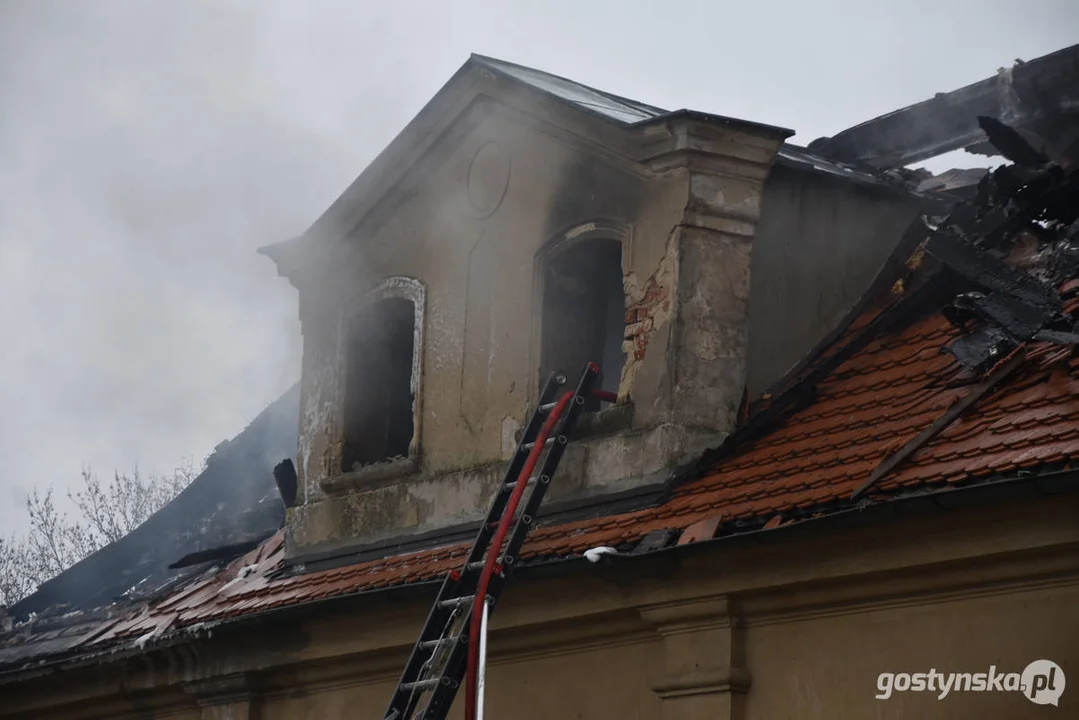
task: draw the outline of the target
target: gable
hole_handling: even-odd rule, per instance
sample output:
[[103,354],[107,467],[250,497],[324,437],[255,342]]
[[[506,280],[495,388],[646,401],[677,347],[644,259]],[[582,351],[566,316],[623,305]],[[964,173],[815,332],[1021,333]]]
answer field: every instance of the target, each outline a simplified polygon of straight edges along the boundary
[[[673,133],[667,123],[741,129],[788,137],[793,131],[753,122],[683,110],[671,112],[588,87],[547,73],[474,54],[301,237],[259,250],[276,261],[283,274],[292,277],[299,273],[300,259],[316,248],[331,246],[347,235],[367,235],[402,202],[413,195],[415,183],[444,162],[443,153],[454,146],[483,119],[498,116],[530,126],[564,144],[582,148],[629,172],[641,172],[640,161],[668,152]],[[827,161],[815,157],[817,166],[828,166]],[[859,173],[845,169],[847,176],[858,177]],[[796,161],[804,164],[804,150]]]
[[498,117],[531,126],[561,142],[590,147],[613,158],[628,160],[634,155],[633,138],[641,134],[628,131],[612,118],[589,112],[585,107],[539,92],[516,77],[496,71],[492,65],[471,58],[305,233],[307,237],[338,239],[349,234],[365,234],[380,224],[380,218],[393,213],[395,205],[412,196],[416,184],[443,164],[447,153],[456,147],[484,121]]

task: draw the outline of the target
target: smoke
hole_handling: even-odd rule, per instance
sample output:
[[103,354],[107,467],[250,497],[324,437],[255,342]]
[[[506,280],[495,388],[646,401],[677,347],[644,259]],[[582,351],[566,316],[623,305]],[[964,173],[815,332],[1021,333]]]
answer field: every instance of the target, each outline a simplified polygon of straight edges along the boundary
[[[0,495],[0,527],[21,524],[20,497],[32,487],[72,482],[85,462],[105,474],[113,467],[168,471],[184,457],[204,455],[223,438],[232,436],[298,377],[301,362],[295,292],[254,249],[303,232],[474,51],[529,64],[662,107],[686,107],[794,126],[807,140],[981,77],[1016,57],[1037,56],[1071,43],[1075,4],[1057,0],[1039,6],[1040,26],[1016,3],[901,5],[879,10],[871,3],[728,7],[692,2],[679,9],[653,3],[387,3],[195,0],[169,3],[5,1],[0,7],[0,323],[6,344],[0,356],[1,456],[6,461]],[[645,38],[679,37],[656,53]],[[971,30],[956,41],[956,25]]]
[[0,43],[4,73],[0,80],[6,110],[0,122],[0,239],[1,321],[12,349],[4,358],[0,397],[11,411],[0,445],[16,487],[7,489],[0,526],[19,527],[22,495],[33,486],[68,484],[84,462],[104,472],[135,464],[166,471],[188,455],[204,456],[222,439],[232,436],[299,377],[300,343],[295,292],[254,249],[302,231],[363,165],[365,148],[319,118],[335,109],[326,100],[308,103],[316,112],[294,113],[275,82],[264,79],[267,29],[252,13],[227,5],[170,12],[160,5],[32,3],[5,4]]

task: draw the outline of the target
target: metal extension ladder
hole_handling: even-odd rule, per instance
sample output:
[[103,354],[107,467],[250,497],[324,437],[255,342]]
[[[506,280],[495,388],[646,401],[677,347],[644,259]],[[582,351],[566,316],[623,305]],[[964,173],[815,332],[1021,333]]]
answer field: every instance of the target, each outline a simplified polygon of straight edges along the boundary
[[[463,566],[447,575],[396,687],[382,720],[444,720],[466,674],[474,675],[480,622],[485,605],[490,613],[534,520],[549,484],[566,448],[568,440],[588,396],[613,403],[616,394],[596,390],[601,369],[594,363],[587,364],[574,391],[562,390],[568,381],[563,373],[552,373],[548,378],[486,517]],[[466,685],[466,717],[473,717],[476,700],[475,682]],[[534,471],[545,451],[546,455],[538,474]]]

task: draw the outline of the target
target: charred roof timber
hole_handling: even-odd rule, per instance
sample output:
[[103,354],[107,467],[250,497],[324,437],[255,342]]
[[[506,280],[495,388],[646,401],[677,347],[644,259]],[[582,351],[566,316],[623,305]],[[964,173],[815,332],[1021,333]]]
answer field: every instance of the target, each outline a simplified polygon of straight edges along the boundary
[[1004,155],[1016,164],[999,168],[982,179],[974,202],[958,204],[946,220],[934,229],[923,247],[963,282],[963,292],[956,296],[947,311],[947,318],[966,333],[947,347],[963,365],[977,368],[996,361],[1024,343],[1032,340],[1062,344],[1079,344],[1074,319],[1065,311],[1057,286],[1075,276],[1079,261],[1079,172],[1065,170],[1034,148],[1013,128],[990,118],[980,118],[982,127]]
[[168,565],[169,569],[177,569],[215,561],[228,561],[247,553],[260,545],[268,536],[264,536],[246,541],[189,553],[178,560]]
[[295,467],[290,458],[286,458],[273,468],[273,476],[279,492],[285,507],[293,507],[296,503],[297,496],[298,478]]
[[868,163],[879,168],[898,168],[961,148],[973,153],[993,156],[1001,154],[1002,147],[990,141],[978,118],[983,116],[1002,121],[1016,128],[1030,140],[1037,150],[1064,167],[1074,163],[1079,153],[1079,44],[1025,63],[1018,60],[1013,67],[1001,69],[996,76],[864,122],[830,137],[817,139],[808,148],[839,161]]
[[1021,349],[995,368],[993,372],[900,449],[887,457],[880,463],[867,480],[852,493],[851,499],[856,499],[867,491],[878,481],[927,444],[960,416],[1005,380],[1022,365],[1026,358],[1025,352]]

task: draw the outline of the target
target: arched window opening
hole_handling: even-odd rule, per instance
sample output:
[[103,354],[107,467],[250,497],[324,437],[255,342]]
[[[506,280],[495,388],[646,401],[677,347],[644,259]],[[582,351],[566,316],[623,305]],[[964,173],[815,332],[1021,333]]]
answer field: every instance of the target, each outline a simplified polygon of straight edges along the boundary
[[416,305],[411,299],[398,297],[386,297],[367,304],[349,323],[346,350],[346,375],[342,472],[349,472],[365,465],[408,456],[414,433],[414,355],[416,351]]
[[[600,363],[603,372],[602,389],[617,393],[624,359],[622,348],[625,324],[625,302],[622,268],[622,242],[610,239],[590,239],[573,244],[549,258],[544,266],[541,348],[541,383],[554,369],[576,374],[591,360]],[[599,410],[599,403],[592,399],[585,407],[586,411]]]

